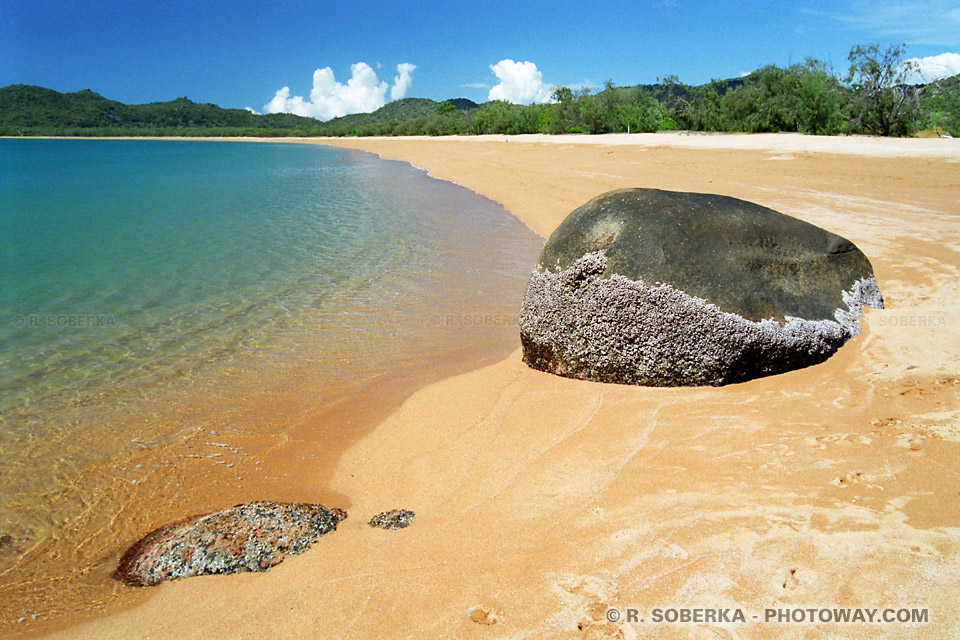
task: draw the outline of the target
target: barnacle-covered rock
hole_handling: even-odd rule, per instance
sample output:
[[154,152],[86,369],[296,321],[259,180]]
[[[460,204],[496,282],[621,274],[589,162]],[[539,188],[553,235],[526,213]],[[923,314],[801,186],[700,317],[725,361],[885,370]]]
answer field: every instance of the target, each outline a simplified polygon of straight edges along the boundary
[[882,308],[883,302],[868,259],[851,242],[821,228],[749,202],[723,196],[644,189],[622,189],[599,196],[571,213],[547,241],[525,293],[520,319],[524,359],[531,367],[569,377],[653,386],[720,385],[788,371],[824,361],[858,331],[863,305]]
[[394,509],[377,514],[369,522],[369,526],[385,529],[389,529],[393,530],[405,528],[411,525],[415,514],[413,511],[404,509]]
[[114,576],[127,584],[135,586],[155,585],[168,580],[199,575],[265,571],[281,562],[285,556],[299,554],[307,549],[323,535],[336,529],[337,524],[348,516],[343,510],[313,504],[269,502],[265,501],[239,505],[210,514],[198,516],[157,529],[135,544],[123,557]]

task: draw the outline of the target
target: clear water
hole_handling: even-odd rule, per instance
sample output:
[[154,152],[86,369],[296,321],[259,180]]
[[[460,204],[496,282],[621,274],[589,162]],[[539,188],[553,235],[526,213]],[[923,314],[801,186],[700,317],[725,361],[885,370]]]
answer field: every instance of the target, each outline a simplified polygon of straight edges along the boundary
[[214,141],[28,140],[0,140],[0,628],[32,611],[42,619],[108,602],[119,593],[108,573],[127,544],[161,523],[251,499],[313,499],[322,494],[326,468],[335,462],[330,452],[349,443],[355,414],[377,415],[372,385],[409,385],[478,366],[518,347],[516,317],[523,288],[543,241],[493,202],[399,162],[384,161],[370,154],[311,145]]
[[127,381],[132,376],[153,374],[235,344],[243,332],[288,318],[375,277],[415,265],[430,265],[429,246],[419,233],[417,213],[396,189],[391,172],[371,156],[320,147],[216,142],[0,140],[0,242],[2,295],[0,306],[0,413],[63,394],[82,393]]

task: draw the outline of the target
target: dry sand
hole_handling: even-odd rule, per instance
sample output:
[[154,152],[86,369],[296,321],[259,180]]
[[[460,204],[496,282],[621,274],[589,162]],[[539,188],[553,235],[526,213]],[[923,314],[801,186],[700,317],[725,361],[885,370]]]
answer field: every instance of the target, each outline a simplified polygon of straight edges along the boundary
[[[502,362],[424,387],[340,458],[330,475],[330,489],[351,499],[350,518],[306,553],[262,574],[193,578],[163,585],[141,606],[66,630],[64,638],[185,637],[477,637],[960,637],[960,230],[960,141],[851,139],[792,136],[658,136],[323,140],[404,160],[493,198],[545,237],[576,206],[609,188],[632,186],[711,192],[744,198],[825,227],[854,241],[871,258],[888,308],[867,311],[863,333],[822,366],[723,388],[657,389],[598,384],[555,377],[523,366],[519,349]],[[768,607],[912,607],[929,609],[929,624],[785,624],[754,622]],[[654,608],[742,608],[747,624],[653,624]],[[414,526],[400,532],[371,529],[364,522],[389,507],[416,510]],[[637,608],[644,623],[605,624],[606,607]]]

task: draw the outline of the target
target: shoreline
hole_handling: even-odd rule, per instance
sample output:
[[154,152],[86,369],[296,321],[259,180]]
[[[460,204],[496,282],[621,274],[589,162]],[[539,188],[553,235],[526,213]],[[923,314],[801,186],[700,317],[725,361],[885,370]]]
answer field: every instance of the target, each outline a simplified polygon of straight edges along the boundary
[[[341,291],[330,291],[307,306],[283,305],[305,320],[258,326],[256,339],[244,328],[247,341],[216,359],[187,352],[170,374],[90,391],[79,397],[26,405],[27,409],[4,414],[14,433],[29,433],[35,419],[46,437],[12,440],[4,486],[16,487],[5,494],[3,538],[0,633],[51,631],[105,611],[115,613],[152,595],[151,591],[128,589],[108,577],[125,549],[152,529],[175,520],[253,500],[323,502],[349,508],[347,497],[329,489],[328,476],[341,454],[421,386],[499,360],[511,352],[517,341],[507,325],[455,327],[460,313],[511,313],[526,280],[516,256],[535,256],[543,242],[495,204],[397,162],[381,160],[365,152],[313,149],[274,148],[273,156],[296,158],[338,157],[388,188],[393,210],[409,212],[396,218],[414,221],[425,232],[415,242],[431,250],[404,270],[382,256],[376,277]],[[490,241],[494,236],[505,241],[499,251],[463,257],[473,243]],[[452,219],[425,198],[463,212]],[[296,280],[315,296],[317,286]]]
[[[714,192],[748,199],[825,227],[853,240],[871,259],[889,307],[866,315],[863,333],[824,364],[720,389],[651,389],[568,380],[529,370],[517,350],[500,362],[422,387],[345,453],[331,473],[331,489],[351,498],[351,519],[308,552],[263,574],[195,578],[158,587],[155,596],[133,609],[64,630],[62,637],[126,637],[147,631],[182,637],[276,635],[374,636],[389,628],[409,636],[478,637],[484,633],[579,638],[580,631],[642,634],[644,626],[610,626],[602,619],[607,607],[742,607],[749,615],[770,606],[881,606],[897,591],[908,606],[928,606],[934,622],[927,626],[871,626],[870,635],[940,637],[958,631],[956,587],[960,586],[960,508],[953,465],[960,441],[960,357],[958,287],[960,223],[958,152],[929,157],[851,155],[796,149],[700,149],[608,143],[568,144],[494,136],[483,139],[375,139],[269,140],[357,148],[404,161],[491,198],[544,237],[575,207],[603,191],[625,185]],[[368,529],[363,520],[385,508],[409,508],[419,513],[412,528],[392,534]],[[664,637],[685,637],[697,624],[659,626]],[[750,635],[778,637],[782,625],[751,625]],[[837,635],[858,634],[862,627],[816,627]]]
[[229,141],[284,142],[323,144],[359,149],[367,142],[400,141],[452,143],[501,141],[534,144],[630,146],[649,148],[664,147],[709,150],[767,151],[782,154],[786,152],[823,153],[877,157],[923,157],[960,160],[960,139],[950,138],[887,137],[862,135],[818,135],[786,132],[764,133],[675,131],[664,131],[653,133],[565,134],[503,134],[424,136],[311,137],[161,136],[113,136],[109,137],[63,136],[0,136],[1,139],[101,140]]

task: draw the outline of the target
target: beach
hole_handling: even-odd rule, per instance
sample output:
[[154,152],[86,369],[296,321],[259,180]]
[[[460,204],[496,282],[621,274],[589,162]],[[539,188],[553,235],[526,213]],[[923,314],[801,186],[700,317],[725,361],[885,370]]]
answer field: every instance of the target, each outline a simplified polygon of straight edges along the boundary
[[[644,135],[305,140],[367,151],[414,165],[493,199],[545,239],[571,210],[611,188],[642,187],[715,193],[749,200],[826,228],[855,242],[871,260],[887,308],[865,312],[863,332],[824,364],[721,388],[645,388],[571,380],[527,368],[518,344],[509,357],[418,388],[336,457],[317,456],[331,468],[296,467],[308,486],[326,479],[321,492],[330,507],[346,507],[349,518],[306,552],[264,573],[186,579],[139,592],[135,606],[64,629],[55,638],[186,637],[498,637],[952,637],[960,633],[960,468],[960,144],[957,140],[888,140],[770,135]],[[926,622],[838,623],[799,621],[792,611],[836,608],[919,612]],[[394,507],[417,512],[411,528],[389,532],[367,526],[371,516]],[[672,622],[667,612],[694,611],[742,611],[743,622]]]

